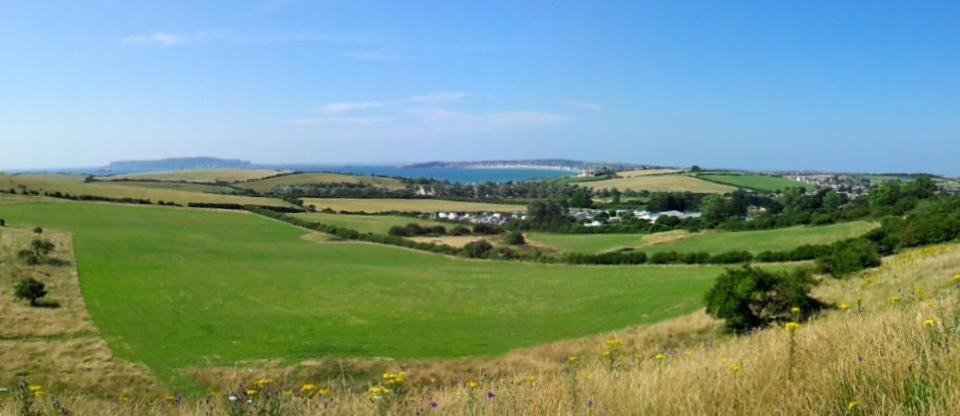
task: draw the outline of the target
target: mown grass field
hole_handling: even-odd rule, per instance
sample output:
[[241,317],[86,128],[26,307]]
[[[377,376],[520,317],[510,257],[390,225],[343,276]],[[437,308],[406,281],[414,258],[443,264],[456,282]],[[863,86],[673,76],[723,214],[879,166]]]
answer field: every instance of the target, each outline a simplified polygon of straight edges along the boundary
[[593,189],[611,189],[615,188],[621,191],[628,190],[640,191],[644,190],[652,192],[679,192],[712,193],[721,194],[734,191],[736,187],[710,182],[686,175],[674,174],[665,174],[663,175],[641,175],[589,182],[585,182],[581,185]]
[[74,195],[92,195],[113,198],[125,198],[148,199],[155,203],[159,201],[166,201],[186,205],[191,202],[202,203],[229,203],[280,206],[291,206],[286,202],[276,199],[229,195],[223,195],[164,188],[156,188],[145,186],[132,186],[100,182],[84,183],[84,176],[78,175],[45,174],[27,175],[10,175],[0,174],[0,188],[5,190],[12,189],[19,191],[18,185],[23,185],[31,190],[67,193]]
[[463,260],[388,246],[360,243],[306,241],[304,230],[250,214],[157,207],[135,207],[106,204],[28,203],[0,206],[0,216],[13,226],[30,228],[35,225],[73,233],[83,295],[93,321],[117,357],[147,364],[162,381],[182,381],[180,369],[230,365],[244,360],[278,359],[285,364],[324,357],[446,358],[503,353],[513,349],[661,320],[693,311],[702,306],[702,296],[722,269],[713,267],[578,267],[509,262]]
[[533,242],[567,252],[598,253],[620,248],[630,247],[650,253],[667,251],[720,253],[735,250],[742,250],[757,253],[768,250],[775,251],[792,249],[805,244],[822,244],[862,235],[877,225],[863,220],[844,223],[812,227],[794,227],[769,230],[730,232],[709,231],[691,234],[686,234],[671,232],[670,238],[662,238],[657,234],[650,235],[634,234],[593,234],[587,235],[565,234],[532,233],[529,238]]
[[402,212],[518,212],[527,210],[525,205],[474,202],[442,200],[436,199],[358,199],[336,198],[303,198],[304,206],[314,205],[318,211],[327,208],[337,211],[362,212],[374,213],[395,211]]
[[243,183],[238,185],[261,193],[265,193],[278,186],[309,185],[313,184],[336,183],[364,184],[388,188],[401,188],[404,186],[402,181],[396,179],[371,176],[354,175],[330,173],[301,173],[274,177]]
[[711,181],[763,192],[776,192],[799,187],[808,190],[816,190],[814,185],[783,177],[751,174],[736,174],[718,173],[714,174],[708,173],[695,175],[698,178],[702,178]]
[[380,215],[359,215],[316,213],[304,213],[302,214],[293,214],[293,216],[303,219],[355,230],[364,233],[383,234],[387,234],[390,228],[394,226],[404,226],[411,223],[415,223],[424,226],[444,226],[449,230],[457,224],[439,222],[404,216]]
[[102,177],[103,180],[120,180],[131,179],[169,181],[204,182],[236,182],[252,180],[268,177],[281,173],[281,171],[269,170],[219,169],[199,169],[197,170],[190,170],[163,172],[158,172]]

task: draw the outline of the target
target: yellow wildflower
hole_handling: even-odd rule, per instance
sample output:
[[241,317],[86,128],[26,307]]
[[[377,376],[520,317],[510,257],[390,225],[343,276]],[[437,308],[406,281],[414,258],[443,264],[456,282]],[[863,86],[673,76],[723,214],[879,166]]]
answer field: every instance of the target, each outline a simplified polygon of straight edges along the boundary
[[283,390],[281,394],[281,396],[285,397],[289,397],[293,396],[293,392],[290,390]]
[[936,325],[936,321],[933,319],[927,319],[923,321],[923,325],[929,328],[931,328],[935,326]]
[[845,303],[841,303],[838,307],[840,311],[846,311],[849,309],[849,305]]
[[733,374],[738,374],[742,369],[742,367],[738,364],[734,363],[730,368],[730,369]]
[[42,386],[38,385],[30,385],[28,386],[28,390],[30,393],[34,393],[43,390]]
[[306,383],[301,386],[300,391],[301,395],[310,395],[314,394],[318,392],[319,388],[316,384],[308,383]]
[[246,392],[247,396],[251,396],[251,397],[255,396],[259,393],[258,390],[254,389],[247,389]]
[[960,283],[960,274],[957,274],[953,276],[953,280],[958,283]]
[[657,353],[654,358],[659,362],[661,362],[665,360],[666,359],[666,355],[662,353]]
[[611,349],[615,349],[621,347],[623,342],[619,339],[615,338],[611,338],[606,341],[606,346]]
[[889,298],[889,300],[891,303],[892,304],[896,304],[900,303],[901,299],[903,299],[899,296],[895,295]]
[[802,310],[798,307],[794,306],[795,307],[791,307],[790,312],[792,315],[796,316],[800,315],[801,311]]
[[268,378],[261,378],[255,382],[258,388],[262,388],[267,386],[273,383],[273,380]]
[[325,388],[321,388],[317,391],[317,395],[320,397],[327,397],[331,396],[333,390],[329,387],[323,387]]
[[567,359],[567,363],[570,364],[574,364],[578,363],[580,358],[579,355],[570,355]]
[[785,324],[785,328],[788,332],[792,334],[793,333],[798,329],[800,328],[800,324],[796,322],[789,322]]
[[848,403],[847,408],[848,411],[852,411],[858,409],[860,406],[859,401],[855,400],[853,400]]
[[401,371],[397,373],[387,372],[383,374],[383,378],[387,384],[392,385],[401,385],[405,383],[407,375],[406,372]]
[[477,381],[471,380],[466,383],[467,388],[473,390],[478,388],[479,387],[479,383]]
[[171,395],[166,395],[164,398],[164,400],[168,402],[172,402],[176,400],[176,397]]
[[694,355],[693,351],[688,350],[688,351],[685,352],[685,355],[688,357],[692,357]]
[[390,391],[382,386],[371,386],[368,390],[367,398],[371,401],[375,401],[379,400],[385,396]]
[[537,376],[532,375],[528,375],[526,378],[526,381],[531,384],[536,382],[538,380]]

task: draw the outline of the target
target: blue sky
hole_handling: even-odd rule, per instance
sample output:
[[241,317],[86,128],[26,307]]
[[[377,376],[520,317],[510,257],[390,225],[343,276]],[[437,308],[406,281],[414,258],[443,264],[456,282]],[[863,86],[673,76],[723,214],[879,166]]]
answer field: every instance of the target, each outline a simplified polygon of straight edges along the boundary
[[755,169],[813,169],[858,171],[926,171],[960,176],[960,2],[746,1],[578,2],[456,1],[164,1],[160,2],[0,0],[0,169],[102,165],[112,160],[201,155],[242,158],[262,162],[356,163],[551,157]]

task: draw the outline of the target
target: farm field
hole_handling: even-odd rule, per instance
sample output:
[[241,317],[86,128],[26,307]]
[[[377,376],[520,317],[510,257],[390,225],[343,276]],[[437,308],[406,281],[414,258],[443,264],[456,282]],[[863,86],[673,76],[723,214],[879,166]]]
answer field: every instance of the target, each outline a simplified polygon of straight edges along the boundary
[[668,251],[687,252],[705,252],[713,254],[736,250],[742,250],[757,253],[768,250],[774,251],[787,250],[806,244],[822,244],[862,235],[877,225],[864,221],[851,222],[815,227],[794,227],[770,230],[730,232],[709,231],[698,233],[669,232],[665,239],[664,233],[648,235],[636,234],[592,234],[586,235],[564,234],[532,233],[529,239],[536,243],[566,252],[597,253],[628,247],[645,251],[649,253]]
[[404,186],[402,181],[396,179],[379,177],[330,173],[302,173],[298,174],[284,175],[244,183],[236,184],[241,187],[251,189],[257,192],[264,193],[277,186],[308,185],[312,184],[335,183],[364,184],[388,188],[401,188]]
[[97,178],[103,180],[146,180],[200,182],[206,183],[215,182],[238,182],[258,179],[276,175],[283,172],[274,170],[218,169],[201,169],[197,170],[190,170],[163,172],[156,172],[128,175],[109,176]]
[[287,364],[324,357],[390,357],[400,359],[439,358],[500,354],[518,348],[656,321],[694,311],[702,306],[702,296],[722,269],[715,267],[599,267],[465,260],[376,244],[306,241],[304,230],[251,214],[158,207],[134,207],[106,204],[27,203],[0,206],[0,215],[10,226],[29,229],[38,224],[54,232],[72,232],[84,297],[92,320],[117,357],[148,365],[163,382],[184,383],[183,369],[211,366],[226,366],[245,360],[278,359]]
[[734,191],[735,187],[706,181],[685,175],[669,174],[665,175],[644,175],[589,182],[585,182],[581,185],[593,189],[610,189],[615,188],[621,191],[626,190],[658,192],[679,192],[712,193],[721,194]]
[[676,169],[641,169],[637,170],[617,172],[617,175],[626,178],[655,175],[677,174],[682,172],[682,170]]
[[213,193],[226,193],[231,191],[231,187],[204,183],[184,182],[164,182],[142,181],[120,180],[107,180],[105,181],[99,181],[98,184],[116,186],[139,187],[143,188],[176,190],[190,192]]
[[360,199],[337,198],[303,198],[304,206],[314,205],[318,211],[329,208],[335,211],[362,212],[374,213],[395,211],[402,212],[518,212],[527,210],[525,205],[458,201],[430,199]]
[[698,178],[702,178],[711,181],[763,192],[775,192],[782,191],[789,188],[801,187],[807,190],[814,190],[817,188],[812,184],[806,183],[782,177],[762,175],[748,174],[707,173],[695,175]]
[[148,199],[155,203],[162,200],[185,205],[191,202],[200,203],[229,203],[280,206],[290,206],[290,204],[276,199],[229,195],[223,195],[172,189],[131,186],[98,182],[84,183],[84,176],[76,175],[44,174],[28,175],[8,175],[0,174],[0,189],[17,189],[19,185],[23,185],[32,190],[68,193],[74,195],[91,195],[114,198],[125,198]]
[[443,226],[449,229],[457,225],[452,223],[444,223],[416,218],[403,216],[381,215],[360,215],[317,213],[303,213],[301,214],[293,214],[292,216],[303,219],[355,230],[362,233],[387,234],[390,228],[394,226],[404,226],[411,223],[415,223],[424,226]]

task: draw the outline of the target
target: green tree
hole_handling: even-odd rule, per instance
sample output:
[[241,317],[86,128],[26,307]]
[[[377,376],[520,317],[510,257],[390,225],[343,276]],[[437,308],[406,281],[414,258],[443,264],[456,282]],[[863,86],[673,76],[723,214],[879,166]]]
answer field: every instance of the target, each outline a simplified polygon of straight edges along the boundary
[[772,272],[746,265],[740,268],[729,269],[719,278],[706,297],[706,309],[711,316],[724,320],[726,328],[731,331],[741,333],[757,328],[794,319],[790,308],[799,307],[802,314],[797,318],[806,318],[823,307],[823,303],[809,295],[815,281],[808,270],[796,270],[792,272]]
[[31,306],[38,307],[38,300],[46,296],[47,292],[43,283],[32,278],[28,278],[20,281],[15,288],[15,296],[17,299],[28,300]]
[[902,188],[903,194],[922,199],[930,198],[936,194],[938,190],[937,184],[928,176],[921,176],[910,182],[905,183]]
[[592,208],[592,200],[590,191],[583,189],[579,189],[573,193],[569,199],[568,206],[575,208]]
[[817,270],[822,273],[827,273],[834,277],[841,277],[848,274],[871,267],[878,267],[881,263],[881,258],[875,245],[865,239],[860,238],[851,240],[838,242],[833,244],[829,253],[817,259]]
[[475,258],[486,258],[489,254],[493,248],[492,244],[482,238],[481,240],[475,241],[469,243],[464,246],[464,252],[468,257]]
[[504,238],[504,243],[510,245],[524,245],[526,242],[522,232],[518,231],[514,231],[507,234]]

